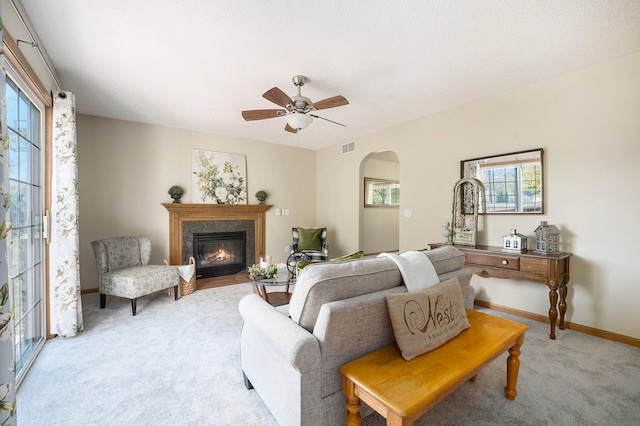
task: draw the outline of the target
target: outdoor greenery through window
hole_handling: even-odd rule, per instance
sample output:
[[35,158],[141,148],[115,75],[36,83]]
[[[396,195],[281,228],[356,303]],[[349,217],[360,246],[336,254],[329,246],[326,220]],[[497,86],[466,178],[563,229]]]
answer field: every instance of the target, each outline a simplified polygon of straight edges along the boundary
[[486,202],[486,211],[491,212],[541,212],[541,169],[540,164],[530,163],[524,163],[511,166],[482,168],[482,180],[485,186]]
[[6,85],[7,122],[8,126],[10,191],[11,198],[10,211],[12,226],[12,249],[11,276],[13,284],[14,302],[14,325],[16,382],[20,383],[26,370],[44,344],[45,339],[44,274],[44,243],[42,233],[42,212],[44,200],[42,183],[43,179],[43,155],[42,151],[43,131],[43,106],[35,104],[32,97],[23,90],[22,86],[7,77]]
[[400,184],[398,181],[370,178],[365,178],[365,207],[398,207],[400,203]]

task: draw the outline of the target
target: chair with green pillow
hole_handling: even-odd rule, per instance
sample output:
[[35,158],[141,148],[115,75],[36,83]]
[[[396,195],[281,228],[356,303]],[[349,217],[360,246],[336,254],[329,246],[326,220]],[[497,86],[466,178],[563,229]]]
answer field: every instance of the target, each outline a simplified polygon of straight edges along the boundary
[[290,272],[295,276],[297,262],[302,260],[309,261],[325,261],[329,259],[328,246],[326,242],[327,234],[327,228],[312,228],[294,227],[292,229],[293,243],[290,248],[290,255],[287,261],[287,266]]

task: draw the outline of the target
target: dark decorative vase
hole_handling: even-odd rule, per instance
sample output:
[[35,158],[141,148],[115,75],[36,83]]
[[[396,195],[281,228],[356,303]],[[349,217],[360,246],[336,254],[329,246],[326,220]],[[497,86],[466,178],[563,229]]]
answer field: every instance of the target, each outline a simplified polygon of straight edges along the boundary
[[173,203],[180,203],[180,200],[182,196],[183,195],[175,194],[170,197],[174,200]]

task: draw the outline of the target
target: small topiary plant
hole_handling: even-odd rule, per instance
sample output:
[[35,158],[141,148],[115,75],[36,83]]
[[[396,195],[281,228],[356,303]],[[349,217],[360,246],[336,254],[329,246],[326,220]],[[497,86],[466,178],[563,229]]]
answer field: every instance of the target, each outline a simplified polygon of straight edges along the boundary
[[261,204],[264,204],[264,202],[268,196],[267,192],[263,190],[259,190],[261,191],[256,192],[255,196]]
[[168,193],[169,195],[174,196],[174,195],[181,196],[183,195],[185,191],[184,190],[181,186],[177,185],[174,185],[169,188]]

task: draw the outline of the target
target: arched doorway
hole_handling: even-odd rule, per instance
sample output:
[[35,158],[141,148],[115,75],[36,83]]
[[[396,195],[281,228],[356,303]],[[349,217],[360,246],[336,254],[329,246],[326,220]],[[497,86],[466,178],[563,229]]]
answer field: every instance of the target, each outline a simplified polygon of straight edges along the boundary
[[382,151],[369,154],[363,159],[360,166],[360,214],[359,247],[366,254],[395,251],[399,250],[399,206],[383,206],[377,207],[365,206],[365,178],[372,178],[380,181],[399,182],[399,158],[393,151]]

